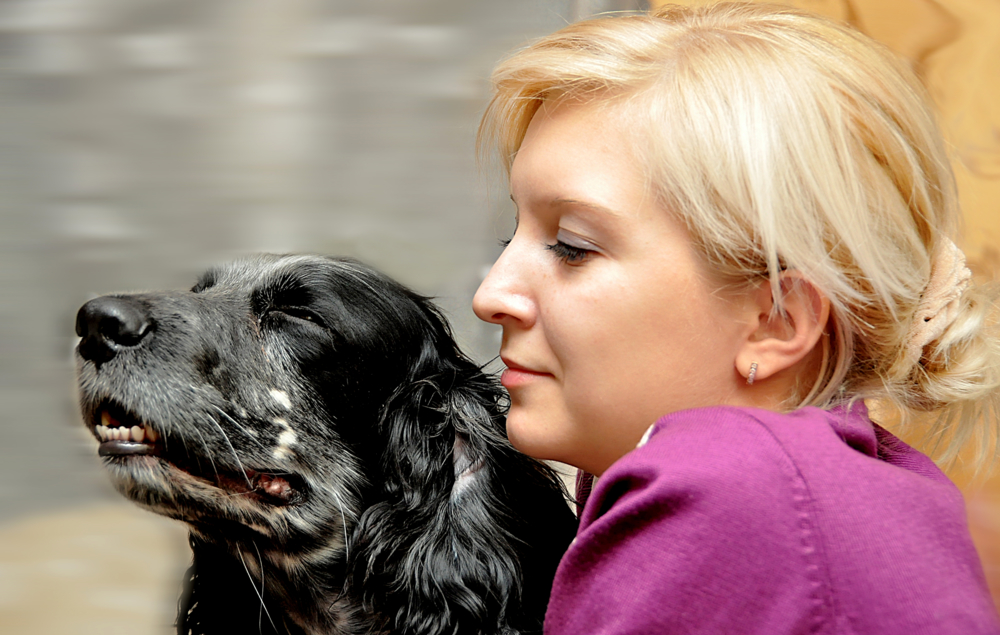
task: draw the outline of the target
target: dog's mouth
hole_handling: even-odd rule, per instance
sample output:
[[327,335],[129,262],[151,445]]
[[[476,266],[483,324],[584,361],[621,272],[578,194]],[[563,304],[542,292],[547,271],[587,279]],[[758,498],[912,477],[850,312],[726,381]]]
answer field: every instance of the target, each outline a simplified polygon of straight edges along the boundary
[[273,505],[288,505],[301,502],[304,498],[303,486],[300,478],[292,474],[256,471],[251,469],[244,469],[241,475],[227,472],[221,472],[211,475],[215,478],[206,479],[214,482],[216,486],[229,492],[248,495]]
[[[230,494],[245,495],[266,503],[280,506],[300,503],[304,500],[306,487],[303,478],[294,474],[270,470],[245,468],[227,470],[213,461],[190,456],[184,450],[167,452],[168,439],[152,425],[136,417],[114,403],[106,403],[96,410],[93,432],[100,442],[98,452],[100,456],[123,463],[143,457],[153,457],[187,475],[209,483]],[[183,445],[178,438],[173,446]]]
[[98,411],[98,415],[94,427],[94,433],[101,442],[98,451],[100,456],[149,455],[162,455],[164,447],[160,433],[150,425],[120,411],[113,412],[111,407],[105,406]]

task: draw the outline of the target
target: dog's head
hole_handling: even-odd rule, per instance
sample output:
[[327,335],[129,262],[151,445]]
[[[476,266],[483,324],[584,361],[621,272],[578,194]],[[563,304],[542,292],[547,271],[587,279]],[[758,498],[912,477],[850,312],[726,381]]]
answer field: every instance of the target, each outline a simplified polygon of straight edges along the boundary
[[77,314],[78,362],[83,416],[100,442],[100,451],[119,491],[143,505],[198,526],[233,522],[232,531],[250,530],[279,543],[283,550],[308,547],[315,536],[329,534],[329,508],[350,513],[377,470],[381,444],[372,442],[387,402],[400,387],[440,370],[441,360],[462,363],[433,305],[387,278],[356,262],[307,256],[260,256],[209,271],[190,291],[107,296],[90,301]]
[[78,370],[83,417],[100,443],[99,450],[118,490],[141,505],[190,524],[197,570],[200,552],[203,566],[189,580],[190,593],[180,626],[191,630],[231,632],[234,606],[246,602],[254,625],[262,596],[247,584],[247,572],[268,584],[268,596],[281,603],[298,624],[312,623],[329,630],[332,603],[349,606],[348,613],[371,616],[361,633],[393,623],[400,632],[506,632],[509,623],[538,629],[557,561],[576,529],[553,472],[511,448],[504,435],[503,390],[458,350],[442,317],[430,302],[370,268],[350,260],[305,256],[260,256],[211,270],[189,291],[104,296],[86,303],[77,314]]

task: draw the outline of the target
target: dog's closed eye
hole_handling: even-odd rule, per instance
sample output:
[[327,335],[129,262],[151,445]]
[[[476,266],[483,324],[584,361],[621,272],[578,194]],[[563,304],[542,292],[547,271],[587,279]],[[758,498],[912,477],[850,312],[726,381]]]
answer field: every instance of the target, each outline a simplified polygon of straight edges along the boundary
[[268,312],[272,314],[277,313],[293,319],[312,323],[324,328],[328,327],[324,320],[315,312],[307,308],[301,307],[278,306],[270,308]]

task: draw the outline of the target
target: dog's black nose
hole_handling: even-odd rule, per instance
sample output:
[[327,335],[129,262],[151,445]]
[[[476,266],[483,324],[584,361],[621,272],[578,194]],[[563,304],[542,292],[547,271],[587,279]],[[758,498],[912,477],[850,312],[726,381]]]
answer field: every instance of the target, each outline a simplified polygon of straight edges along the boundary
[[103,362],[111,359],[120,349],[137,346],[151,330],[152,321],[145,307],[134,299],[105,296],[90,301],[83,305],[77,314],[76,323],[76,332],[82,339],[79,346],[79,352],[86,359],[97,362]]

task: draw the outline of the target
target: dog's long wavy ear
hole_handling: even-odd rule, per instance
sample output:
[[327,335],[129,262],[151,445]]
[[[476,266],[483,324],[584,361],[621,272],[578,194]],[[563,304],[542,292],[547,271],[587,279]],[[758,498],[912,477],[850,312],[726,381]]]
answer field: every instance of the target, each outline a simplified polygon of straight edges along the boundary
[[577,526],[557,477],[547,467],[515,451],[505,439],[503,393],[498,385],[467,360],[461,360],[409,384],[389,401],[382,424],[389,445],[383,460],[385,499],[367,510],[360,520],[351,546],[349,583],[369,608],[384,616],[398,632],[435,634],[539,632],[555,568]]

